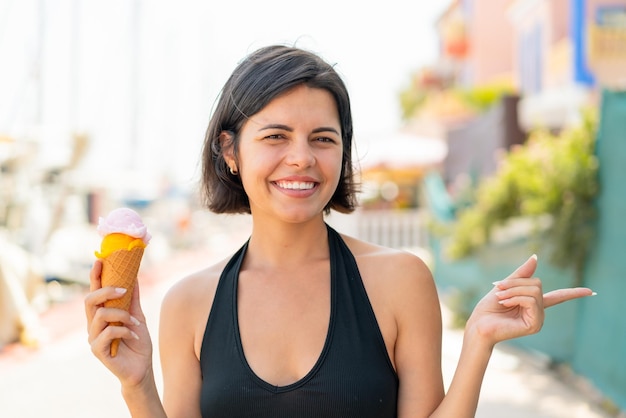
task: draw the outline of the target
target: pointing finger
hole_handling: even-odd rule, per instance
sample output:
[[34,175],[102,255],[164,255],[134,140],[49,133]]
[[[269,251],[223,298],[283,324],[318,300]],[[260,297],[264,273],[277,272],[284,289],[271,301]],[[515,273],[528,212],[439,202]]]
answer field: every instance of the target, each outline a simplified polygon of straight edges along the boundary
[[582,287],[577,288],[572,288],[560,289],[549,292],[543,295],[544,303],[544,307],[548,307],[556,305],[573,299],[591,296],[596,295],[591,289]]

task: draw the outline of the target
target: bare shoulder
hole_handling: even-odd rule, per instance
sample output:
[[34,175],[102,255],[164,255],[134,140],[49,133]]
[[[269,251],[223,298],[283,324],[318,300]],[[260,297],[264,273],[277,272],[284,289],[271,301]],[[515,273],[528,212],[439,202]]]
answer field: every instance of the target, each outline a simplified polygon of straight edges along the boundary
[[361,274],[364,280],[371,281],[379,281],[395,285],[386,287],[405,286],[431,286],[433,281],[432,275],[430,270],[424,261],[417,255],[407,251],[385,247],[366,242],[349,236],[342,235],[342,237],[352,252],[356,260]]
[[193,344],[193,350],[198,354],[207,321],[212,305],[221,274],[229,259],[227,258],[211,266],[186,276],[174,284],[167,292],[162,302],[161,310],[160,337],[168,340],[170,345],[173,338]]
[[195,306],[192,302],[200,300],[206,300],[206,296],[214,295],[222,271],[229,259],[225,259],[213,265],[193,273],[183,278],[174,284],[167,292],[163,302],[164,306],[169,306],[186,305],[189,309],[190,305]]
[[378,246],[343,235],[344,240],[354,255],[369,299],[374,312],[390,358],[404,385],[410,386],[412,371],[421,370],[417,375],[422,375],[426,369],[436,378],[437,371],[433,364],[439,364],[438,360],[441,336],[441,313],[437,289],[431,271],[423,260],[415,254],[405,251]]
[[[383,247],[369,243],[350,237],[344,236],[345,241],[355,257],[367,293],[384,333],[389,329],[401,327],[403,323],[411,323],[415,317],[434,319],[433,323],[440,322],[440,309],[438,292],[430,269],[420,257],[407,251]],[[385,318],[394,320],[388,323]]]

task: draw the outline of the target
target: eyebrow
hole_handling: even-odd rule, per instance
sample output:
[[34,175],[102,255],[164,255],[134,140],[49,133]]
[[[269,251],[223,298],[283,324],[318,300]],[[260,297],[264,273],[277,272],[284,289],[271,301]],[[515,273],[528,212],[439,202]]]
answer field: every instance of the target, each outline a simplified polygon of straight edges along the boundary
[[[285,130],[289,132],[293,132],[293,128],[289,126],[281,124],[269,124],[260,128],[259,131],[267,130],[272,129],[278,129]],[[333,127],[327,127],[323,126],[321,127],[316,128],[311,132],[313,133],[328,132],[332,132],[338,135],[340,135],[339,131]]]

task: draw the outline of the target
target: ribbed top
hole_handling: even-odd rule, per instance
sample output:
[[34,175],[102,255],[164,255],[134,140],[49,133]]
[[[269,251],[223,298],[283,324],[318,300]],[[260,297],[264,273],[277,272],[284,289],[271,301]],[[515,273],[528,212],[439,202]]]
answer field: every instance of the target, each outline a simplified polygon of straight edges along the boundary
[[338,233],[327,225],[330,251],[331,279],[331,307],[329,326],[324,346],[316,363],[305,377],[287,386],[274,386],[259,378],[249,366],[245,358],[239,332],[237,313],[237,288],[239,272],[247,249],[247,243],[231,258],[221,275],[203,339],[200,362],[203,379],[201,391],[201,416],[208,418],[261,418],[310,418],[330,417],[353,418],[379,418],[396,417],[398,379],[387,353],[383,338],[361,279],[354,257]]

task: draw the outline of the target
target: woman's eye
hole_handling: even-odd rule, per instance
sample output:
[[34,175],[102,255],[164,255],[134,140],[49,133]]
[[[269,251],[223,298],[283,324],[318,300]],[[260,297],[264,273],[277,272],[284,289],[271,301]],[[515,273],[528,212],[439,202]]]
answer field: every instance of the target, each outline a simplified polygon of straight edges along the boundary
[[317,137],[316,140],[320,142],[329,143],[334,143],[336,142],[335,139],[328,137]]
[[283,137],[283,135],[279,134],[271,134],[273,135],[268,135],[264,138],[266,139],[270,139],[273,140],[282,139]]

